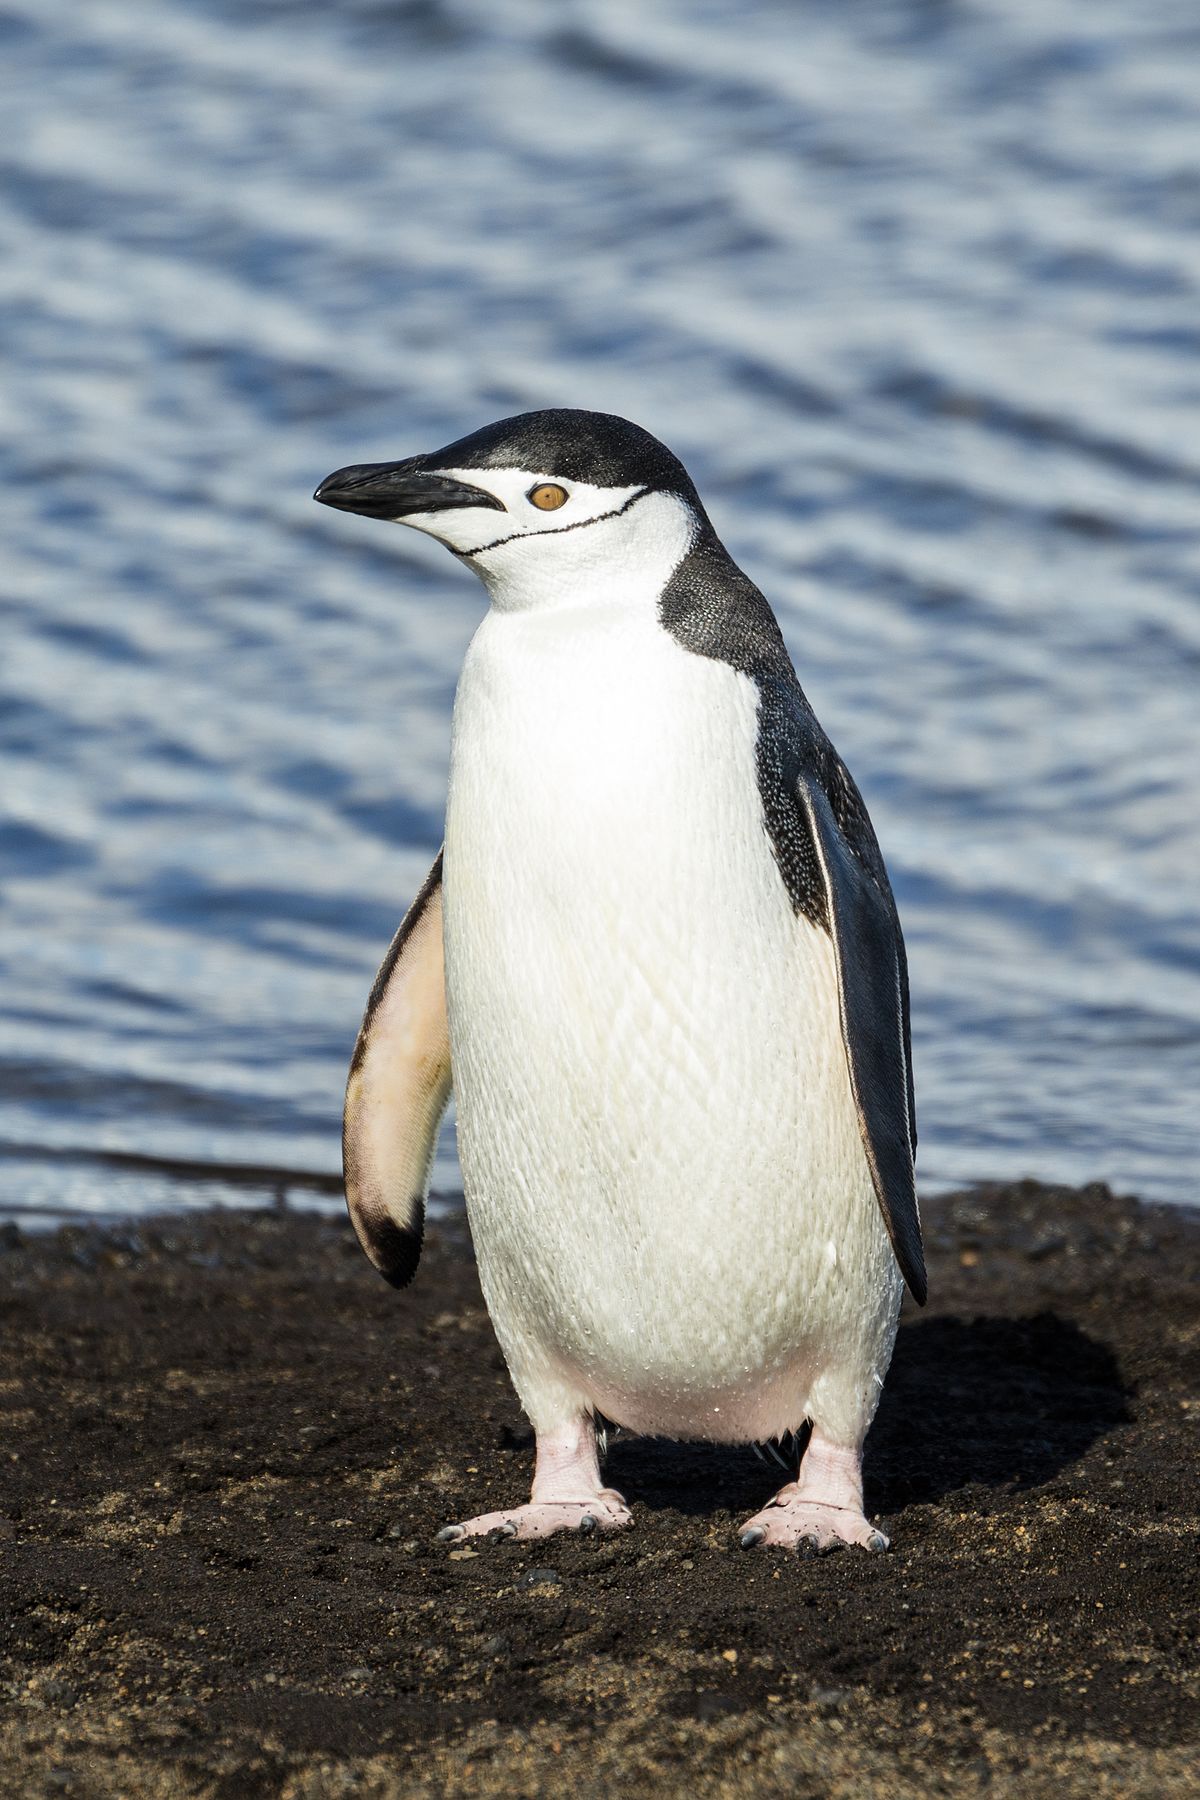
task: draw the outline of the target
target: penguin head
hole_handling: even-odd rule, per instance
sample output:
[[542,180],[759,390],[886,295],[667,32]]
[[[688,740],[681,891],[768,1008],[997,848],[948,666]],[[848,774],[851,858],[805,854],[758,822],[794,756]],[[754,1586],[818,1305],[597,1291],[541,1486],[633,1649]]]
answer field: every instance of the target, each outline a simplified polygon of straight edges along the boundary
[[660,587],[708,523],[692,481],[678,459],[647,431],[615,415],[556,408],[502,420],[436,451],[396,462],[350,466],[334,472],[316,490],[314,499],[338,509],[409,525],[441,541],[480,575],[496,605],[505,610],[614,592],[614,584],[657,582]]

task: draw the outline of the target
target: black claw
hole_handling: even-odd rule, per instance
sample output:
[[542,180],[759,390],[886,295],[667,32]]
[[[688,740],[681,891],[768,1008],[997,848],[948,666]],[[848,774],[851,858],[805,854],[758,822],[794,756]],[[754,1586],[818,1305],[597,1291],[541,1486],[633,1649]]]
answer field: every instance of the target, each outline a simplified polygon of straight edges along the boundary
[[741,1534],[739,1540],[740,1547],[744,1550],[754,1548],[766,1538],[766,1529],[762,1526],[749,1526]]
[[585,1534],[594,1532],[598,1526],[598,1522],[595,1516],[589,1513],[586,1513],[581,1516],[578,1527],[579,1532]]
[[461,1525],[453,1524],[442,1528],[437,1534],[437,1542],[450,1542],[455,1541],[465,1535],[464,1529]]

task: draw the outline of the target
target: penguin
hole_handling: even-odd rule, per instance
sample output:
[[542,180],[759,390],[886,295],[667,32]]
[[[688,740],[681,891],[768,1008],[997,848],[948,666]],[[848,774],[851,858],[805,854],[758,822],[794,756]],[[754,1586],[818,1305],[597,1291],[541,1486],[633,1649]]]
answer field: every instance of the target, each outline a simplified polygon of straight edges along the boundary
[[354,1050],[345,1104],[344,1163],[348,1207],[367,1257],[398,1288],[416,1273],[434,1145],[453,1082],[465,1198],[486,1306],[536,1443],[531,1499],[445,1526],[442,1539],[616,1530],[632,1523],[625,1498],[602,1482],[597,1426],[609,1421],[632,1433],[727,1443],[805,1442],[797,1476],[739,1528],[742,1547],[887,1549],[888,1539],[863,1513],[862,1452],[892,1354],[904,1284],[923,1305],[926,1282],[914,1171],[916,1137],[905,947],[884,862],[860,792],[808,705],[769,602],[725,550],[681,461],[643,428],[610,414],[553,408],[502,420],[430,454],[336,470],[313,497],[340,510],[407,525],[438,540],[483,581],[491,604],[466,654],[454,704],[444,845],[383,960]]

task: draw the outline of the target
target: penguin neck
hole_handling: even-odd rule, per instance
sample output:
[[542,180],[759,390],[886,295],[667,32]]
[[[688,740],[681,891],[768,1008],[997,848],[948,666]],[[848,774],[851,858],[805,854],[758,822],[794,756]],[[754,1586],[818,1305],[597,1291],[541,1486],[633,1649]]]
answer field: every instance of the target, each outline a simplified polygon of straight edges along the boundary
[[651,492],[642,494],[609,517],[531,537],[517,537],[470,561],[487,589],[495,613],[553,612],[635,605],[654,610],[665,587],[709,524],[679,495]]
[[782,682],[804,701],[778,621],[763,593],[734,560],[705,516],[691,545],[662,588],[658,611],[660,625],[688,652],[725,663],[751,677],[760,685]]

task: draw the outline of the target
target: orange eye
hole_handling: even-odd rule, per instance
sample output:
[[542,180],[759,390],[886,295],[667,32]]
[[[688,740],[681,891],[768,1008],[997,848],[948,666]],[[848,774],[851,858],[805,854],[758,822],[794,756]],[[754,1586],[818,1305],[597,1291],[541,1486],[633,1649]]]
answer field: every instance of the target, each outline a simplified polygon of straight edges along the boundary
[[526,498],[537,508],[545,511],[556,510],[566,503],[569,496],[566,490],[557,484],[551,483],[542,483],[531,489]]

